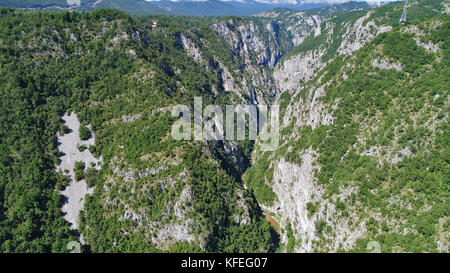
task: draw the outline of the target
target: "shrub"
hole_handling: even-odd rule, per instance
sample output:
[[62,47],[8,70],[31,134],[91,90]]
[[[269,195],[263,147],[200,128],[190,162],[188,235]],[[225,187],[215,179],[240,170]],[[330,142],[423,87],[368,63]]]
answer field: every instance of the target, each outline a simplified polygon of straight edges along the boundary
[[88,168],[86,171],[85,176],[86,182],[88,187],[92,187],[96,185],[97,179],[97,170],[94,168]]
[[80,126],[79,132],[81,140],[88,140],[91,136],[91,132],[87,127],[82,125],[83,126]]
[[85,175],[84,176],[85,163],[83,162],[76,162],[75,164],[74,171],[75,175],[75,179],[76,181],[80,181],[80,180],[84,179]]

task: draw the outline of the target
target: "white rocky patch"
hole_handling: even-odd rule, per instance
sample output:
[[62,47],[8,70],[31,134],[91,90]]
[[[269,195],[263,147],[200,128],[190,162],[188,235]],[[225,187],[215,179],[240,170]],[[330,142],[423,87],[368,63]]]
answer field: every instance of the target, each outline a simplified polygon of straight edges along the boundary
[[343,40],[338,50],[338,55],[348,54],[349,56],[353,52],[359,49],[369,42],[375,37],[382,33],[390,31],[393,28],[390,26],[377,26],[374,21],[370,21],[363,25],[364,21],[365,21],[372,15],[373,11],[369,11],[366,15],[356,20],[354,24],[347,27],[346,33],[343,36]]
[[450,3],[446,2],[448,3],[444,3],[444,7],[445,11],[444,9],[443,13],[450,13]]
[[[328,106],[323,104],[320,100],[321,97],[325,95],[325,85],[315,89],[311,89],[308,93],[307,99],[300,99],[298,103],[291,103],[287,108],[286,113],[282,120],[283,127],[287,127],[292,121],[294,117],[296,121],[295,124],[296,127],[311,126],[313,130],[322,125],[326,126],[332,124],[334,120],[334,118]],[[331,111],[335,109],[336,105],[331,107]]]
[[314,15],[307,15],[303,13],[297,13],[289,17],[291,18],[287,22],[288,25],[286,29],[291,33],[294,46],[300,45],[304,40],[304,39],[310,35],[314,35],[315,37],[321,34],[321,24],[323,20],[322,16]]
[[169,238],[176,242],[180,242],[184,241],[191,242],[195,240],[195,236],[191,232],[190,226],[194,223],[194,219],[186,219],[183,224],[175,223],[167,224],[157,231],[156,237],[151,238],[152,243],[159,245],[163,243],[170,243]]
[[127,51],[128,54],[134,57],[136,56],[136,51],[133,49],[131,49]]
[[65,213],[64,217],[71,225],[71,229],[78,229],[79,219],[79,213],[83,208],[85,195],[93,193],[94,188],[88,188],[84,179],[80,181],[75,181],[74,167],[76,162],[83,161],[88,169],[93,163],[96,169],[100,171],[102,158],[98,159],[94,157],[88,149],[81,152],[79,151],[78,147],[84,145],[88,147],[91,145],[95,145],[95,140],[93,132],[91,138],[85,141],[81,141],[79,134],[80,123],[77,117],[73,112],[69,115],[65,114],[62,118],[65,123],[71,131],[64,135],[58,137],[58,150],[66,154],[60,157],[61,162],[59,166],[56,166],[57,171],[61,171],[64,175],[68,171],[67,175],[70,179],[68,186],[60,193],[66,197],[66,200],[62,208],[63,213]]
[[238,224],[240,224],[245,225],[250,223],[251,221],[249,213],[248,207],[243,196],[243,191],[237,188],[235,192],[238,197],[237,204],[237,206],[242,209],[243,209],[243,213],[237,213],[233,215],[233,220]]
[[[277,196],[279,201],[273,207],[278,209],[273,209],[275,214],[278,211],[281,215],[280,225],[286,227],[288,223],[291,223],[291,227],[295,234],[296,239],[302,238],[303,242],[296,248],[296,251],[303,252],[308,252],[312,251],[312,240],[315,239],[315,225],[313,220],[308,217],[308,212],[306,206],[307,203],[313,201],[314,195],[319,196],[323,190],[316,185],[314,175],[314,168],[312,164],[314,155],[311,149],[302,156],[302,166],[298,166],[294,164],[287,162],[282,157],[277,163],[274,170],[273,183],[272,189]],[[287,243],[286,235],[281,240]]]
[[180,35],[180,39],[182,43],[184,48],[189,56],[192,58],[197,61],[201,61],[203,60],[200,51],[191,40],[184,35]]
[[[415,41],[417,45],[424,48],[428,51],[434,52],[434,53],[442,51],[438,44],[434,44],[434,43],[430,41],[424,42],[420,39],[425,35],[417,26],[413,25],[414,26],[409,26],[403,29],[402,31],[411,35]],[[439,21],[435,21],[431,23],[431,30],[435,30],[443,24]]]
[[373,59],[371,63],[373,67],[385,70],[395,70],[398,72],[402,71],[403,69],[402,65],[397,63],[391,63],[383,59],[379,60],[377,59]]
[[[302,87],[302,82],[307,82],[320,70],[327,64],[322,59],[323,55],[327,52],[326,48],[322,47],[317,49],[301,53],[291,57],[278,64],[274,70],[274,77],[278,88],[282,91],[290,90]],[[342,36],[342,42],[337,51],[337,55],[350,55],[355,51],[359,49],[369,42],[379,34],[390,31],[393,27],[389,26],[377,26],[372,20],[363,25],[363,22],[372,14],[369,11],[366,15],[356,20],[354,24],[346,25],[346,31]],[[333,24],[327,22],[326,29],[322,30],[320,26],[321,19],[312,17],[310,20],[315,20],[316,25],[314,29],[313,28],[315,37],[324,31],[326,31],[329,37],[327,41],[328,43],[332,42],[330,38],[333,33]]]
[[122,118],[121,116],[122,122],[127,123],[132,122],[140,118],[141,116],[141,114],[136,114],[132,115],[123,115]]
[[[357,212],[348,209],[349,217],[359,224],[350,228],[347,218],[340,218],[340,213],[336,208],[335,203],[337,198],[343,200],[348,197],[358,189],[350,184],[347,188],[340,187],[339,191],[340,193],[329,198],[324,198],[325,190],[323,186],[317,183],[317,179],[314,175],[315,171],[320,171],[320,167],[315,163],[317,155],[314,150],[310,148],[305,150],[298,155],[302,162],[300,166],[289,162],[282,158],[274,162],[274,169],[273,184],[272,188],[278,199],[271,207],[263,207],[265,211],[273,212],[279,220],[280,225],[285,229],[290,223],[296,240],[295,248],[295,252],[311,252],[318,251],[322,248],[332,252],[343,248],[348,249],[354,246],[357,239],[365,236],[366,232],[365,221],[358,221]],[[328,226],[333,226],[331,234],[326,231],[322,231],[323,236],[330,241],[320,247],[317,243],[319,240],[318,231],[316,225],[320,220]],[[308,211],[307,206],[308,202],[316,206],[316,211],[312,216]],[[288,240],[286,230],[281,239],[283,244],[287,244]]]
[[234,79],[228,69],[223,63],[219,62],[219,69],[220,75],[222,79],[223,85],[225,92],[235,92],[239,89],[238,88],[235,83]]
[[[273,21],[265,24],[264,29],[260,29],[253,21],[246,24],[239,24],[232,20],[226,22],[221,22],[214,25],[213,27],[217,34],[223,37],[230,45],[243,59],[247,66],[252,66],[252,57],[258,64],[272,68],[276,65],[281,55],[277,40],[277,27],[278,22]],[[322,19],[318,16],[309,16],[303,15],[294,17],[288,19],[289,25],[286,30],[292,35],[292,41],[295,46],[301,43],[309,34],[314,32],[314,29],[318,27]],[[263,39],[259,33],[264,32],[270,35]],[[229,25],[234,25],[236,30],[231,30]]]
[[423,41],[416,40],[417,45],[422,47],[429,51],[436,53],[436,52],[440,52],[441,50],[439,46],[440,45],[435,44],[430,41],[426,43],[422,42]]
[[321,58],[325,52],[325,49],[320,49],[322,50],[310,51],[303,54],[296,55],[286,60],[275,68],[274,73],[275,82],[280,90],[283,91],[289,90],[297,88],[301,86],[300,82],[306,82],[310,80],[316,73],[319,70],[326,64],[320,61]]
[[410,147],[405,147],[396,153],[390,160],[390,161],[392,164],[396,164],[401,161],[405,158],[407,158],[411,157],[412,153],[409,148]]
[[[192,231],[192,227],[194,224],[194,220],[188,217],[186,214],[193,211],[192,205],[193,201],[192,190],[190,186],[186,185],[183,189],[178,199],[173,206],[174,215],[176,218],[176,220],[165,224],[156,231],[156,236],[151,237],[151,242],[165,249],[173,243],[185,241],[188,242],[192,242],[196,241],[196,237]],[[199,239],[199,243],[201,247],[205,244],[203,241]],[[180,174],[179,178],[183,178],[185,176]]]

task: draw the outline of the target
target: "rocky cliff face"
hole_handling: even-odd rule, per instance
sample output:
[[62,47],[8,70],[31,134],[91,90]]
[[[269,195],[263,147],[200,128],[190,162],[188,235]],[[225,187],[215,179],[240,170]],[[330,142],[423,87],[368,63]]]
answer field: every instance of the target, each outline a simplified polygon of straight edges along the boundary
[[238,21],[231,19],[225,22],[216,23],[213,27],[218,34],[223,37],[243,60],[247,64],[254,63],[270,68],[274,68],[283,54],[299,44],[308,36],[312,34],[315,35],[320,32],[320,24],[323,18],[316,15],[307,15],[303,13],[287,14],[280,15],[280,14],[263,13],[255,17],[242,21]]
[[242,63],[236,70],[232,71],[233,75],[219,61],[219,68],[222,72],[222,80],[225,91],[234,90],[240,96],[244,95],[249,97],[251,103],[270,103],[279,91],[269,70],[276,67],[282,55],[302,42],[306,37],[320,33],[320,23],[323,19],[319,16],[300,13],[291,14],[282,16],[277,13],[278,16],[268,13],[264,13],[256,17],[243,20],[232,19],[214,24],[213,28],[217,35],[225,40],[231,48],[232,54],[238,57]]
[[[310,36],[276,65],[273,72],[275,83],[281,94],[275,99],[275,103],[282,105],[281,143],[277,151],[270,153],[259,151],[257,142],[253,157],[254,169],[261,164],[268,166],[263,178],[275,195],[272,203],[262,204],[263,209],[274,217],[284,229],[282,243],[295,246],[291,250],[299,252],[365,250],[368,241],[380,243],[383,251],[448,251],[448,239],[442,239],[450,234],[441,224],[449,220],[441,211],[445,203],[442,184],[433,184],[442,192],[422,199],[418,184],[414,186],[405,183],[416,179],[410,168],[413,163],[435,156],[432,151],[447,127],[445,109],[449,102],[448,92],[429,82],[435,73],[448,73],[448,69],[440,66],[434,67],[444,53],[442,47],[445,42],[441,40],[440,46],[432,42],[432,37],[439,36],[448,17],[433,19],[396,30],[374,10],[364,12],[356,12],[346,20],[336,17],[325,19],[314,35]],[[406,97],[422,85],[420,100]],[[419,104],[425,107],[418,115],[412,109],[412,104]],[[442,104],[438,107],[433,101],[443,95]],[[434,210],[435,216],[424,217],[425,211]],[[423,139],[412,132],[427,131]],[[415,241],[425,242],[415,249]],[[430,230],[422,230],[423,225],[430,225]],[[293,231],[293,236],[289,236],[288,227]],[[417,52],[406,57],[407,52]],[[423,172],[428,172],[428,167],[423,167]],[[410,136],[405,135],[409,129]]]
[[285,58],[274,70],[274,76],[278,88],[282,91],[290,90],[299,86],[308,81],[335,56],[351,54],[380,34],[392,30],[391,26],[376,23],[373,19],[369,21],[368,20],[374,11],[372,10],[357,16],[357,20],[348,20],[344,21],[338,20],[334,17],[326,19],[316,29],[314,35],[309,39],[310,47],[300,48],[300,52]]
[[[62,124],[60,114],[72,108],[83,123],[91,125],[97,139],[89,147],[75,147],[103,159],[96,172],[90,174],[88,183],[93,185],[84,199],[69,216],[93,251],[104,252],[200,251],[231,252],[274,251],[276,240],[260,209],[279,223],[282,244],[288,244],[288,250],[300,252],[364,250],[370,240],[380,242],[383,251],[448,251],[448,146],[448,17],[423,16],[424,22],[398,27],[398,15],[402,5],[393,4],[384,9],[360,10],[349,13],[313,14],[279,9],[242,19],[152,17],[138,21],[118,11],[101,10],[90,13],[69,13],[47,14],[2,10],[1,20],[7,20],[5,26],[20,21],[20,25],[1,31],[0,44],[8,54],[1,55],[7,65],[1,67],[3,80],[16,79],[18,84],[6,85],[5,105],[10,116],[27,106],[19,99],[26,93],[46,132],[38,131],[24,143],[35,143],[40,136],[46,140],[28,158],[46,155],[45,163],[59,155],[54,146],[56,131]],[[279,104],[281,111],[280,145],[274,152],[263,152],[258,141],[251,156],[251,142],[175,141],[170,135],[174,118],[169,115],[173,105],[190,105],[194,96],[202,96],[205,104]],[[32,183],[48,192],[55,191],[49,185],[64,188],[68,180],[62,175],[50,183]],[[23,131],[15,130],[6,143],[13,143],[35,124],[33,120],[24,120]],[[44,89],[36,93],[44,79],[50,80]],[[5,151],[7,163],[16,151]],[[7,118],[1,125],[14,130]],[[11,229],[3,238],[20,234]],[[421,12],[421,8],[416,0],[411,5]],[[58,205],[57,198],[53,198],[52,212]],[[14,244],[19,247],[23,240],[15,238]],[[66,229],[62,217],[58,228]],[[23,166],[28,166],[27,157],[22,157]],[[47,234],[54,235],[51,225]],[[42,28],[34,28],[37,21]],[[46,123],[51,116],[51,126]]]
[[[430,156],[429,150],[440,151],[447,115],[441,110],[448,106],[448,95],[436,84],[436,91],[425,90],[424,100],[410,101],[398,93],[416,90],[410,97],[416,96],[422,86],[433,85],[428,78],[421,79],[413,72],[430,67],[429,73],[441,73],[438,63],[444,60],[443,41],[429,36],[442,30],[446,22],[441,19],[426,24],[403,27],[399,33],[374,10],[362,10],[343,15],[322,16],[305,13],[274,11],[243,19],[234,18],[211,23],[209,37],[195,29],[185,29],[177,33],[174,43],[180,47],[197,73],[206,73],[211,81],[211,101],[229,96],[229,102],[237,104],[281,104],[281,140],[279,148],[273,152],[261,152],[256,142],[251,168],[262,171],[263,175],[252,175],[257,181],[244,181],[253,185],[264,185],[264,190],[254,192],[261,207],[280,224],[282,243],[290,245],[295,252],[364,250],[369,240],[384,242],[383,251],[412,251],[413,237],[420,241],[423,251],[444,250],[448,247],[447,218],[443,216],[442,171],[433,176],[439,188],[425,199],[418,186],[410,182],[407,173]],[[203,250],[211,247],[214,231],[205,219],[207,215],[194,204],[202,193],[189,179],[198,175],[179,154],[170,159],[151,153],[139,157],[142,162],[151,161],[152,168],[125,168],[119,156],[104,190],[105,206],[121,222],[119,232],[136,236],[142,234],[159,249],[170,250],[182,242],[198,246]],[[204,142],[200,157],[220,172],[235,177],[241,182],[240,177],[247,168],[243,151],[238,142],[227,141],[214,145]],[[246,190],[237,187],[230,189],[220,202],[225,204],[233,224],[247,231],[255,224],[255,209],[246,195]],[[419,66],[414,66],[395,50],[394,44],[404,44],[406,49],[417,53]],[[133,200],[148,200],[159,212],[152,217],[146,206]],[[177,80],[175,84],[183,93],[188,93],[189,80]],[[164,73],[177,75],[184,74],[178,67],[164,66]],[[413,115],[411,105],[423,105],[421,115]],[[144,114],[128,123],[138,123],[142,131],[147,127],[141,119]],[[129,198],[109,198],[116,192]],[[424,220],[423,213],[432,212],[433,218]],[[436,166],[426,166],[423,170],[440,168]],[[152,157],[166,159],[153,162]],[[391,38],[400,35],[401,41]],[[227,222],[222,218],[217,225]]]

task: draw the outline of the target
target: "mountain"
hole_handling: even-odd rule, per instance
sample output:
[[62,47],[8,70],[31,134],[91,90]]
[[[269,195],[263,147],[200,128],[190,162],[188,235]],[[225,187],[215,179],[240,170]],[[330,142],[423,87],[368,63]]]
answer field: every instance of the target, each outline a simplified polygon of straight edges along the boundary
[[[1,171],[9,174],[1,177],[1,215],[0,252],[65,252],[67,243],[75,239],[76,233],[62,217],[61,207],[78,201],[67,195],[66,202],[60,192],[76,183],[84,183],[84,169],[91,167],[84,156],[74,170],[78,181],[68,181],[67,172],[55,172],[55,166],[66,164],[59,157],[69,156],[78,151],[73,141],[62,145],[74,147],[69,155],[60,151],[59,137],[70,131],[74,122],[63,124],[62,114],[74,112],[82,124],[89,123],[95,137],[95,145],[90,144],[89,151],[98,157],[93,162],[103,162],[100,170],[91,169],[88,184],[94,191],[87,197],[79,219],[67,219],[83,234],[84,240],[94,252],[122,252],[187,251],[266,252],[276,247],[276,236],[262,217],[256,202],[240,182],[238,164],[231,164],[231,154],[238,161],[244,160],[243,149],[245,143],[217,144],[210,142],[180,142],[166,137],[174,120],[166,110],[170,106],[189,101],[195,94],[203,96],[205,103],[239,101],[245,96],[261,96],[254,84],[248,94],[224,91],[223,82],[236,73],[241,58],[228,55],[229,46],[209,27],[195,27],[191,29],[185,26],[186,18],[161,17],[152,28],[154,18],[138,23],[123,12],[101,9],[88,13],[46,13],[1,9],[0,30],[2,69],[1,81],[8,84],[1,90]],[[184,45],[203,45],[204,50],[201,55],[208,68],[194,61],[184,49]],[[211,26],[211,21],[192,18],[193,22]],[[268,80],[254,64],[248,64],[256,69],[262,82]],[[14,111],[21,111],[26,118],[15,116]]]
[[71,2],[66,0],[39,0],[35,1],[23,0],[1,0],[0,6],[15,8],[40,9],[55,11],[68,10],[87,11],[100,8],[109,8],[118,9],[130,14],[140,15],[159,14],[202,16],[247,16],[256,14],[263,11],[269,10],[275,7],[283,7],[295,10],[305,10],[313,8],[327,6],[327,4],[306,4],[272,3],[263,3],[252,1],[223,1],[217,0],[195,1],[174,1],[166,0],[156,1],[134,0],[89,0],[75,1]]
[[[374,244],[383,252],[449,252],[448,196],[449,150],[448,144],[449,8],[447,1],[410,1],[407,24],[398,24],[403,5],[395,2],[378,8],[341,7],[307,12],[281,8],[247,17],[203,17],[159,15],[133,16],[118,10],[99,9],[88,12],[47,12],[0,8],[0,140],[0,252],[68,252],[67,246],[70,241],[80,241],[83,252],[368,252]],[[177,120],[171,113],[175,105],[192,106],[195,97],[201,97],[203,105],[280,105],[280,144],[274,151],[263,150],[263,140],[175,140],[171,128]]]
[[152,2],[163,10],[167,14],[185,15],[198,16],[222,16],[226,15],[243,16],[253,14],[257,12],[247,9],[241,9],[230,3],[216,0],[209,0],[207,1],[182,1],[176,2],[168,1],[164,1]]
[[8,7],[13,8],[34,8],[41,9],[58,7],[59,8],[69,8],[72,6],[89,6],[98,1],[94,0],[2,0],[0,2],[0,6]]
[[260,151],[258,142],[252,155],[253,167],[247,170],[244,179],[271,220],[284,228],[282,238],[286,251],[305,252],[367,251],[377,244],[383,252],[449,252],[448,197],[448,151],[448,111],[449,45],[450,41],[448,8],[443,1],[411,1],[408,9],[409,23],[399,26],[398,19],[402,11],[402,4],[390,4],[378,9],[334,16],[323,21],[316,35],[308,37],[297,47],[285,55],[273,72],[281,94],[275,103],[280,105],[282,121],[280,148],[273,152]]
[[138,1],[134,0],[103,0],[94,5],[95,9],[104,8],[118,9],[123,11],[129,14],[141,15],[156,14],[161,14],[166,13],[164,9],[152,4],[149,2],[142,0]]
[[56,6],[67,7],[68,5],[67,1],[65,0],[42,0],[38,1],[26,0],[4,0],[0,2],[2,6],[14,8],[34,8],[41,7]]
[[[0,169],[9,175],[1,176],[1,252],[65,252],[68,241],[79,240],[87,244],[93,252],[149,252],[162,251],[261,252],[274,251],[278,245],[278,236],[265,220],[253,195],[243,186],[241,177],[248,164],[252,143],[248,141],[215,142],[211,141],[180,142],[166,137],[174,120],[167,111],[171,106],[191,101],[196,96],[202,96],[205,104],[270,103],[278,92],[269,70],[275,66],[280,56],[298,44],[302,37],[311,34],[316,20],[300,14],[292,29],[279,29],[278,23],[268,18],[230,18],[224,21],[212,18],[158,16],[133,18],[117,10],[100,9],[87,13],[66,12],[48,13],[1,9],[0,30],[2,70],[0,81],[5,83],[2,93]],[[85,140],[95,136],[95,141],[65,140],[64,136],[85,127],[78,135]]]
[[326,4],[299,4],[277,3],[264,3],[253,1],[222,1],[218,0],[196,1],[179,1],[175,2],[167,0],[158,1],[151,2],[162,8],[169,14],[185,15],[204,16],[221,16],[225,15],[234,16],[249,16],[278,7],[288,8],[294,10],[306,10],[318,7],[328,6]]
[[324,7],[312,8],[307,11],[311,13],[313,14],[324,15],[329,15],[341,13],[354,11],[356,10],[367,9],[373,6],[366,2],[361,2],[351,1],[342,4],[334,5],[336,4],[330,5],[328,5]]

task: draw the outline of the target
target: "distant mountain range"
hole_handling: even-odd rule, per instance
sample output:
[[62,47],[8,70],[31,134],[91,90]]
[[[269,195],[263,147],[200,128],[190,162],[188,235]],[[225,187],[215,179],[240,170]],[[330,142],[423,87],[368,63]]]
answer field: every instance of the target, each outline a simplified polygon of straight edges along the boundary
[[300,4],[278,3],[265,3],[253,1],[221,1],[217,0],[195,1],[183,1],[175,2],[168,0],[160,0],[162,1],[152,2],[152,4],[162,9],[169,14],[191,15],[204,16],[220,16],[224,15],[245,16],[253,15],[258,13],[278,7],[283,7],[298,10],[304,10],[321,7],[328,6],[328,4]]
[[[161,0],[154,1],[136,0],[32,0],[0,0],[0,6],[15,8],[40,9],[53,10],[89,10],[101,8],[112,8],[122,10],[130,14],[142,15],[151,14],[186,15],[201,16],[245,16],[254,15],[274,8],[281,7],[299,11],[314,9],[324,13],[332,12],[334,6],[326,3],[305,3],[301,1],[291,0],[263,1],[265,0],[233,0],[229,1],[223,0]],[[351,10],[351,9],[366,8],[371,7],[365,2],[349,2],[339,6],[338,11],[343,8]]]

